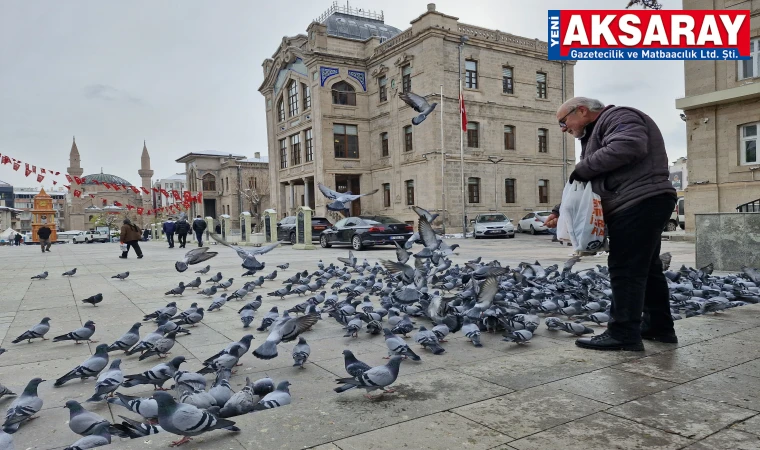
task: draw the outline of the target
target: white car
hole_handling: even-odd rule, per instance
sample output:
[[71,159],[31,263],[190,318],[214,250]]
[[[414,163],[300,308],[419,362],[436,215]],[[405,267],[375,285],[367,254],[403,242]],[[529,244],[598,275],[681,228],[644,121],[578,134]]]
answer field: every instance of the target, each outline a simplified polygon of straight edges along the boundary
[[100,242],[109,242],[109,237],[107,234],[96,231],[84,231],[72,237],[72,243],[76,244],[84,242],[85,243]]
[[535,211],[528,214],[518,221],[517,232],[523,233],[527,232],[531,234],[535,234],[539,232],[544,232],[548,229],[544,224],[547,218],[551,215],[551,211]]
[[515,232],[514,227],[508,217],[501,213],[488,213],[486,214],[478,214],[472,222],[474,225],[474,235],[475,239],[490,237],[499,237],[514,238]]

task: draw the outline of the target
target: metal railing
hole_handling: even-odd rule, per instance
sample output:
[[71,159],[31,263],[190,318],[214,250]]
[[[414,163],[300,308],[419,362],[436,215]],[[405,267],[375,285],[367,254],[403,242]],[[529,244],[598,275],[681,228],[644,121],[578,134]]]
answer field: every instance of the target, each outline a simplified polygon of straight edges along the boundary
[[737,212],[743,212],[748,213],[746,212],[756,213],[760,212],[760,199],[759,199],[737,206],[736,209]]
[[373,11],[365,10],[361,8],[353,8],[348,5],[344,6],[339,5],[335,0],[328,10],[317,18],[315,22],[323,23],[328,17],[334,13],[341,13],[358,17],[375,20],[384,21],[384,14],[382,10],[380,13]]
[[535,39],[530,39],[495,30],[491,30],[467,24],[459,24],[458,30],[461,34],[465,34],[472,38],[481,38],[498,42],[500,41],[517,46],[533,49],[539,51],[547,51],[548,47],[548,43]]

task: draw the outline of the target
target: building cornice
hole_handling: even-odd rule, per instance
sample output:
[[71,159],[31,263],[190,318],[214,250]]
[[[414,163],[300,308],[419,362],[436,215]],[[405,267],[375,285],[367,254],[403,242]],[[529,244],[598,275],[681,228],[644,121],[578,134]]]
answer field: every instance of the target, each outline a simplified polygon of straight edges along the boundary
[[685,111],[705,107],[731,103],[760,98],[760,83],[749,83],[742,86],[681,98],[676,99],[675,105],[677,109]]

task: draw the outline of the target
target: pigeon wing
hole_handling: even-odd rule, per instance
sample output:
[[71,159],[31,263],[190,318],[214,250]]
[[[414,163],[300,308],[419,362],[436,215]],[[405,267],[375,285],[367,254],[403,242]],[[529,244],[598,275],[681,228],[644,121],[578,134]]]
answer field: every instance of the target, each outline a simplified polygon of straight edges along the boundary
[[494,276],[489,276],[480,286],[480,290],[477,297],[479,303],[485,305],[480,308],[486,308],[490,307],[492,301],[499,288],[499,284],[497,278]]
[[419,233],[425,247],[434,250],[439,246],[438,242],[437,237],[432,227],[428,221],[424,217],[420,217],[418,224]]
[[407,92],[399,94],[399,98],[401,98],[405,103],[411,107],[416,111],[421,113],[426,110],[430,106],[426,100],[422,97],[418,95],[411,92]]
[[261,255],[267,253],[277,247],[282,243],[278,241],[272,244],[256,249],[251,252],[253,256],[257,255]]
[[337,199],[341,194],[328,188],[322,184],[321,183],[317,183],[318,188],[327,199],[333,200]]

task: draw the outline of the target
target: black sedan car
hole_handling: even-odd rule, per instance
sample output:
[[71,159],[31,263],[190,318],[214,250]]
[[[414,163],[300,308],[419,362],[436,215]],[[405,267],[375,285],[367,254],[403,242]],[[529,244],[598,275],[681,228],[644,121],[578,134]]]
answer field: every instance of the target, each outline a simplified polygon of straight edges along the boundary
[[[296,224],[297,216],[287,216],[277,223],[277,239],[280,241],[285,241],[295,245],[296,241]],[[312,241],[318,241],[321,233],[332,226],[331,222],[327,218],[321,217],[312,217]]]
[[404,243],[413,235],[413,226],[387,216],[357,216],[345,218],[339,221],[333,226],[322,232],[320,236],[320,243],[323,248],[328,248],[335,244],[350,245],[355,250],[361,250],[365,247],[379,245],[393,245],[394,242]]

